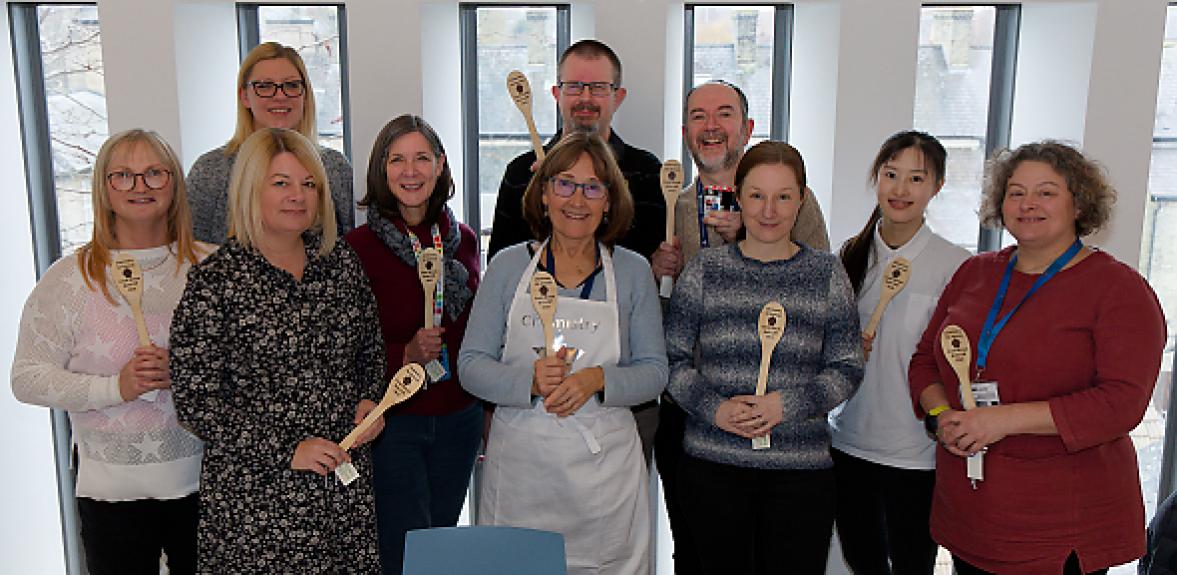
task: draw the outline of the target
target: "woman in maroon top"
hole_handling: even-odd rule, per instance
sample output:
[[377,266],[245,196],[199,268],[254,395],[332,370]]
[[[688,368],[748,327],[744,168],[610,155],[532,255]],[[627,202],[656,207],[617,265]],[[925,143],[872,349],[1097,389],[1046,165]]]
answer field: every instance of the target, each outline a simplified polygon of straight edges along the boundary
[[[910,382],[917,415],[938,411],[936,481],[931,522],[932,536],[953,554],[957,573],[1052,574],[1098,573],[1141,556],[1144,551],[1144,515],[1134,448],[1128,434],[1142,418],[1158,373],[1166,336],[1164,318],[1155,294],[1139,274],[1107,254],[1082,245],[1079,238],[1099,230],[1109,218],[1114,192],[1097,166],[1073,148],[1052,141],[1025,145],[990,162],[981,211],[985,225],[1003,225],[1017,240],[1016,246],[974,257],[964,263],[947,286],[910,364]],[[941,331],[952,323],[964,329],[973,351],[969,373],[978,401],[995,394],[1000,404],[962,411],[958,380],[941,351]],[[982,451],[983,480],[970,482],[966,457]]]
[[[377,301],[390,375],[406,363],[420,363],[430,375],[426,388],[387,414],[384,433],[373,443],[374,475],[381,557],[385,574],[401,574],[405,533],[412,529],[455,525],[462,507],[482,431],[483,409],[460,385],[455,363],[466,328],[471,302],[479,280],[477,239],[472,229],[458,222],[445,204],[454,194],[454,185],[441,141],[435,131],[420,117],[405,114],[384,125],[372,149],[367,176],[367,193],[359,204],[368,208],[368,223],[344,237],[359,256]],[[432,310],[435,328],[424,328],[424,291],[417,272],[417,253],[432,247],[442,252],[443,264]]]

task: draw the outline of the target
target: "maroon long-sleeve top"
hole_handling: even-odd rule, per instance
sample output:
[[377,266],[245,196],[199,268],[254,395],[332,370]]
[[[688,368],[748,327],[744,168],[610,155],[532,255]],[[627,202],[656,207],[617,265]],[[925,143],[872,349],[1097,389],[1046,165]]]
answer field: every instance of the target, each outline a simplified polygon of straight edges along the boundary
[[[997,381],[1002,404],[1047,401],[1059,435],[1011,435],[991,445],[984,457],[984,478],[973,491],[966,476],[966,460],[939,447],[931,526],[934,539],[964,560],[987,571],[1005,574],[1059,573],[1072,549],[1077,552],[1084,573],[1133,560],[1144,553],[1145,524],[1135,451],[1128,434],[1141,420],[1157,377],[1166,336],[1164,318],[1155,294],[1139,274],[1105,253],[1096,252],[1050,279],[1013,315],[992,346],[982,380]],[[979,336],[1013,248],[973,257],[962,265],[946,288],[910,363],[910,385],[917,415],[923,416],[917,398],[931,383],[943,383],[953,408],[961,409],[957,379],[941,351],[940,334],[944,326],[955,323],[965,330],[973,347],[973,378]],[[1014,271],[1001,311],[1002,316],[1020,301],[1038,276]]]
[[[380,322],[386,348],[389,377],[402,367],[404,349],[419,329],[424,327],[424,292],[415,268],[396,256],[366,224],[345,235],[345,239],[359,256],[377,303]],[[445,313],[440,326],[446,330],[443,336],[449,355],[450,378],[420,391],[407,401],[393,408],[388,414],[437,416],[455,412],[477,401],[461,387],[456,366],[457,359],[473,300],[472,298],[456,320]],[[477,238],[469,227],[458,222],[461,239],[455,258],[464,264],[469,272],[467,285],[475,291],[479,280],[479,258]],[[431,245],[430,225],[423,224],[407,227],[427,246]],[[448,224],[443,216],[439,224],[442,237],[448,234]]]

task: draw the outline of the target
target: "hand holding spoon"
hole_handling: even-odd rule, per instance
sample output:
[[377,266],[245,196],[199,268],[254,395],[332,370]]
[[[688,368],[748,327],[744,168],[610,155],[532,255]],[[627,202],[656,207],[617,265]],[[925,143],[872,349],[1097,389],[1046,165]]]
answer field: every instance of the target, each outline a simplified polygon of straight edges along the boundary
[[[773,301],[768,303],[763,307],[758,320],[758,333],[761,344],[761,358],[755,395],[762,396],[766,393],[768,374],[773,351],[782,337],[787,321],[786,313],[782,305],[778,302]],[[752,439],[752,446],[754,450],[770,448],[770,435],[766,434]]]
[[[662,166],[660,174],[660,181],[666,207],[666,239],[667,243],[673,243],[675,227],[675,208],[678,195],[682,188],[683,170],[681,163],[676,160],[667,160]],[[663,276],[660,280],[660,297],[669,298],[673,290],[673,276]]]

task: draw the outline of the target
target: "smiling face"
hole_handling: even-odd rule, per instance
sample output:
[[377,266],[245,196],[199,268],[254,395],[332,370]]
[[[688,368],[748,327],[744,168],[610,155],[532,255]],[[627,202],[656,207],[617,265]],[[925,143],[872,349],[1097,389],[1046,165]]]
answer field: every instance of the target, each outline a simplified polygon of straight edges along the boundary
[[276,128],[297,129],[303,117],[304,111],[305,95],[289,97],[279,88],[272,97],[267,98],[258,96],[250,83],[258,80],[280,84],[284,82],[304,80],[293,63],[285,58],[275,58],[259,61],[253,66],[245,85],[239,91],[239,96],[244,106],[249,109],[253,118],[254,130],[265,128]]
[[884,219],[892,225],[917,225],[923,222],[925,209],[930,201],[938,192],[942,183],[918,148],[910,147],[899,151],[895,156],[883,163],[877,175],[877,199]]
[[1014,170],[1007,182],[1002,207],[1002,215],[1005,227],[1018,241],[1019,246],[1041,248],[1055,248],[1069,244],[1076,238],[1076,219],[1079,214],[1065,178],[1046,163],[1037,161],[1022,161]]
[[[586,199],[583,189],[578,188],[567,198],[558,196],[553,190],[553,185],[550,181],[544,184],[542,203],[547,208],[554,235],[566,240],[579,240],[593,237],[610,205],[607,192],[604,197],[596,199]],[[555,177],[580,184],[591,183],[601,183],[594,169],[592,159],[588,153],[583,153],[572,166],[557,173]]]
[[750,169],[739,186],[737,199],[740,205],[743,224],[747,231],[748,238],[762,244],[776,244],[790,241],[790,235],[800,208],[803,190],[799,183],[797,175],[792,167],[782,164],[760,164]]
[[318,186],[314,178],[293,153],[283,151],[271,160],[259,199],[262,225],[265,233],[280,236],[298,235],[311,228],[316,219],[318,204]]
[[[556,100],[565,130],[573,130],[587,132],[597,132],[604,139],[608,140],[612,117],[626,95],[625,89],[620,87],[609,91],[608,95],[594,97],[586,86],[579,95],[565,95],[559,86],[553,86],[552,93]],[[561,82],[613,83],[615,71],[610,60],[606,57],[588,58],[574,53],[568,55],[560,68],[559,77]]]
[[386,160],[387,184],[397,201],[400,212],[409,223],[414,224],[423,218],[445,161],[444,155],[435,156],[433,150],[428,141],[420,132],[408,132],[392,142],[389,147]]
[[713,173],[733,169],[738,163],[752,132],[754,124],[750,118],[744,122],[739,96],[731,87],[720,84],[708,84],[697,87],[689,96],[686,106],[686,117],[683,128],[683,136],[696,165],[701,173]]
[[[150,145],[144,142],[121,145],[113,151],[106,173],[107,179],[106,190],[115,219],[116,237],[120,227],[130,224],[140,225],[146,223],[167,225],[168,213],[174,197],[175,187],[174,175],[169,174],[166,185],[157,190],[147,188],[144,177],[133,175],[155,173],[158,178],[160,171],[170,171],[168,167]],[[111,175],[134,178],[134,187],[128,191],[117,191],[110,185]]]

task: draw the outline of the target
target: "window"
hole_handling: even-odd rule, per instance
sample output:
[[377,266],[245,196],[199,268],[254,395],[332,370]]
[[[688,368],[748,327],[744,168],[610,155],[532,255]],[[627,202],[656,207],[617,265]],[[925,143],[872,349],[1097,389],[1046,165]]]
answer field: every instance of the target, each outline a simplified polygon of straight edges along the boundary
[[532,92],[532,114],[541,139],[547,141],[559,128],[558,110],[548,90],[556,83],[559,54],[569,45],[570,19],[568,6],[494,6],[462,5],[460,15],[462,47],[462,74],[465,172],[464,177],[466,223],[479,232],[483,255],[487,252],[499,186],[506,166],[513,158],[531,149],[531,142],[525,121],[506,90],[506,77],[511,70],[519,70],[527,76]]
[[42,271],[60,256],[89,241],[92,227],[91,186],[92,166],[100,147],[108,135],[103,68],[97,7],[93,5],[64,5],[10,4],[10,12],[30,201],[34,223],[34,241],[38,268]]
[[[1161,373],[1143,421],[1131,435],[1137,452],[1146,511],[1150,518],[1158,503],[1174,489],[1174,459],[1172,453],[1164,454],[1167,413],[1173,407],[1174,333],[1177,322],[1177,6],[1171,4],[1167,10],[1163,55],[1161,61],[1149,178],[1149,199],[1146,211],[1141,258],[1139,269],[1148,279],[1159,298],[1168,320],[1169,337],[1162,362]],[[1167,441],[1171,443],[1177,439],[1171,432]]]
[[[769,138],[783,141],[788,135],[789,90],[788,81],[791,63],[792,7],[783,5],[686,5],[684,15],[684,96],[693,87],[711,80],[723,80],[739,86],[749,100],[749,117],[755,121],[750,145]],[[689,179],[694,166],[687,162],[685,166]],[[683,157],[690,158],[684,142]]]
[[321,145],[338,150],[350,158],[349,123],[347,109],[346,28],[345,7],[337,5],[272,5],[240,4],[239,9],[239,29],[242,59],[253,48],[262,42],[275,41],[295,49],[304,60],[314,92],[316,104],[316,122]]
[[948,152],[944,187],[927,209],[928,226],[948,240],[973,251],[997,249],[1001,241],[1000,230],[981,229],[978,217],[985,160],[995,151],[1009,145],[1013,90],[1020,8],[1015,5],[995,6],[930,6],[921,9],[914,126],[939,138]]

